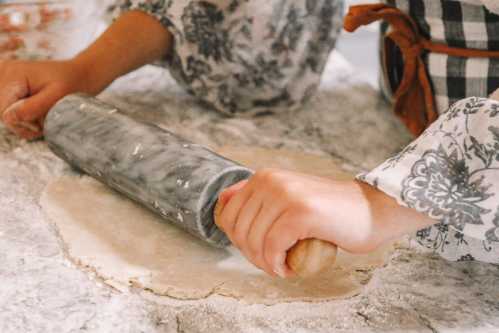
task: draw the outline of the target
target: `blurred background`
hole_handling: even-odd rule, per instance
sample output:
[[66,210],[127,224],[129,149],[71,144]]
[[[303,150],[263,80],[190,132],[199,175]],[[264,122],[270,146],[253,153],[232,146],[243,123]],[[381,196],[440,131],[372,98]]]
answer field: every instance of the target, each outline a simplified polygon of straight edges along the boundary
[[106,11],[108,0],[53,0],[49,1],[31,0],[0,0],[0,58],[5,59],[61,59],[71,57],[91,42],[104,25],[103,17]]
[[[379,61],[378,45],[379,41],[379,23],[374,23],[366,27],[360,28],[354,33],[343,32],[337,44],[337,49],[342,56],[354,67],[355,71],[359,73],[359,79],[368,83],[375,88],[378,89]],[[345,11],[348,11],[348,7],[351,5],[371,3],[378,3],[382,0],[346,0]]]
[[[90,44],[104,28],[110,17],[108,9],[112,4],[114,0],[53,0],[49,1],[33,0],[0,0],[0,59],[63,59],[71,57]],[[333,57],[336,62],[341,64],[343,69],[350,68],[352,73],[356,73],[356,79],[368,83],[377,89],[378,71],[378,25],[374,24],[368,27],[359,29],[355,34],[343,33],[337,44],[337,51]],[[370,0],[346,0],[345,12],[349,5],[376,1]]]

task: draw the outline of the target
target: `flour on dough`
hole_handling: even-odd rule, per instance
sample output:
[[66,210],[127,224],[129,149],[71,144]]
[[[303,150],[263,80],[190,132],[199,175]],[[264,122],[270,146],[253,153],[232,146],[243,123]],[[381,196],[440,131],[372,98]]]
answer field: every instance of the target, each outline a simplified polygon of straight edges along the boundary
[[[222,250],[212,248],[174,226],[167,223],[145,209],[87,176],[65,176],[49,185],[42,195],[41,204],[46,215],[55,224],[62,239],[66,245],[67,255],[80,266],[96,272],[108,284],[119,289],[125,289],[131,286],[147,289],[156,294],[182,299],[198,299],[217,294],[236,298],[251,303],[273,304],[279,302],[304,301],[321,301],[358,295],[366,281],[366,272],[385,263],[388,250],[384,249],[368,256],[353,256],[340,252],[337,264],[321,276],[305,281],[297,279],[285,280],[268,277],[250,264],[233,248]],[[278,167],[340,178],[349,177],[328,159],[296,153],[289,153],[259,149],[235,149],[230,147],[219,150],[221,154],[247,165],[257,167],[262,164],[269,167]]]

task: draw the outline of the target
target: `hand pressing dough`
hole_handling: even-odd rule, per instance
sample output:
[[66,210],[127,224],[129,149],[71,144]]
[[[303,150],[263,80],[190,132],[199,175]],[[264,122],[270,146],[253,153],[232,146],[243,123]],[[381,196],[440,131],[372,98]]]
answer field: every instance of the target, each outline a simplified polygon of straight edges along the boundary
[[[77,265],[96,272],[107,284],[124,291],[130,286],[142,288],[157,294],[182,299],[199,299],[215,294],[233,297],[251,303],[273,304],[279,302],[304,301],[320,301],[350,297],[358,294],[370,278],[372,270],[383,265],[389,252],[388,247],[368,256],[353,256],[340,251],[337,264],[324,274],[309,280],[292,279],[286,280],[268,277],[249,263],[233,248],[222,250],[212,248],[178,228],[167,223],[145,209],[87,176],[64,176],[47,187],[42,196],[41,204],[46,215],[55,224],[64,243],[68,255]],[[315,156],[289,152],[258,149],[225,147],[218,151],[223,155],[255,169],[262,167],[276,167],[343,179],[352,177],[343,171],[331,160]]]

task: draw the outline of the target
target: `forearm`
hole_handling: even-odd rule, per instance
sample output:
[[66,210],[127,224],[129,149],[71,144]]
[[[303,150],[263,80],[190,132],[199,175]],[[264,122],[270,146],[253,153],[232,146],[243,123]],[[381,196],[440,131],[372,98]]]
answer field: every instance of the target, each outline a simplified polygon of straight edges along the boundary
[[88,79],[84,86],[85,92],[96,95],[103,90],[117,78],[146,64],[160,59],[168,53],[172,44],[172,37],[168,30],[156,19],[140,11],[131,11],[124,14],[101,35],[91,46],[82,52],[71,61],[86,72]]

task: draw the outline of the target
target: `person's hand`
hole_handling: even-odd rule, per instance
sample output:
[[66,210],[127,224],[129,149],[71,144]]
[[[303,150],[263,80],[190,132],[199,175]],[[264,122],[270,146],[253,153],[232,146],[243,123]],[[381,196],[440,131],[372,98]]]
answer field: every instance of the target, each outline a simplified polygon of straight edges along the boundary
[[6,126],[20,137],[30,140],[41,137],[43,133],[43,123],[46,115],[50,109],[58,100],[71,93],[85,90],[85,74],[82,68],[69,61],[46,61],[42,62],[24,61],[0,61],[0,115]]
[[300,240],[312,238],[328,241],[349,252],[359,254],[368,253],[390,240],[406,233],[414,231],[436,222],[410,209],[400,206],[391,198],[366,184],[355,181],[336,181],[292,172],[270,169],[257,172],[250,180],[239,183],[225,190],[219,197],[221,210],[217,223],[237,248],[256,266],[273,276],[288,277],[295,275],[286,264],[286,252]]
[[97,95],[113,82],[117,78],[148,63],[161,59],[171,50],[173,38],[170,32],[155,18],[139,10],[125,13],[119,18],[89,47],[70,61],[49,61],[39,62],[17,61],[0,61],[0,117],[8,128],[20,136],[29,140],[41,137],[43,133],[43,125],[46,114],[58,100],[71,93],[82,92],[92,95]]
[[352,182],[339,182],[307,175],[284,171],[270,169],[257,172],[249,181],[242,182],[227,189],[220,196],[220,205],[224,207],[218,220],[219,227],[224,231],[235,246],[255,265],[269,274],[284,277],[294,275],[285,263],[286,253],[297,241],[310,238],[316,238],[330,242],[346,250],[353,252],[367,252],[376,246],[372,233],[373,228],[367,201],[359,187]]

